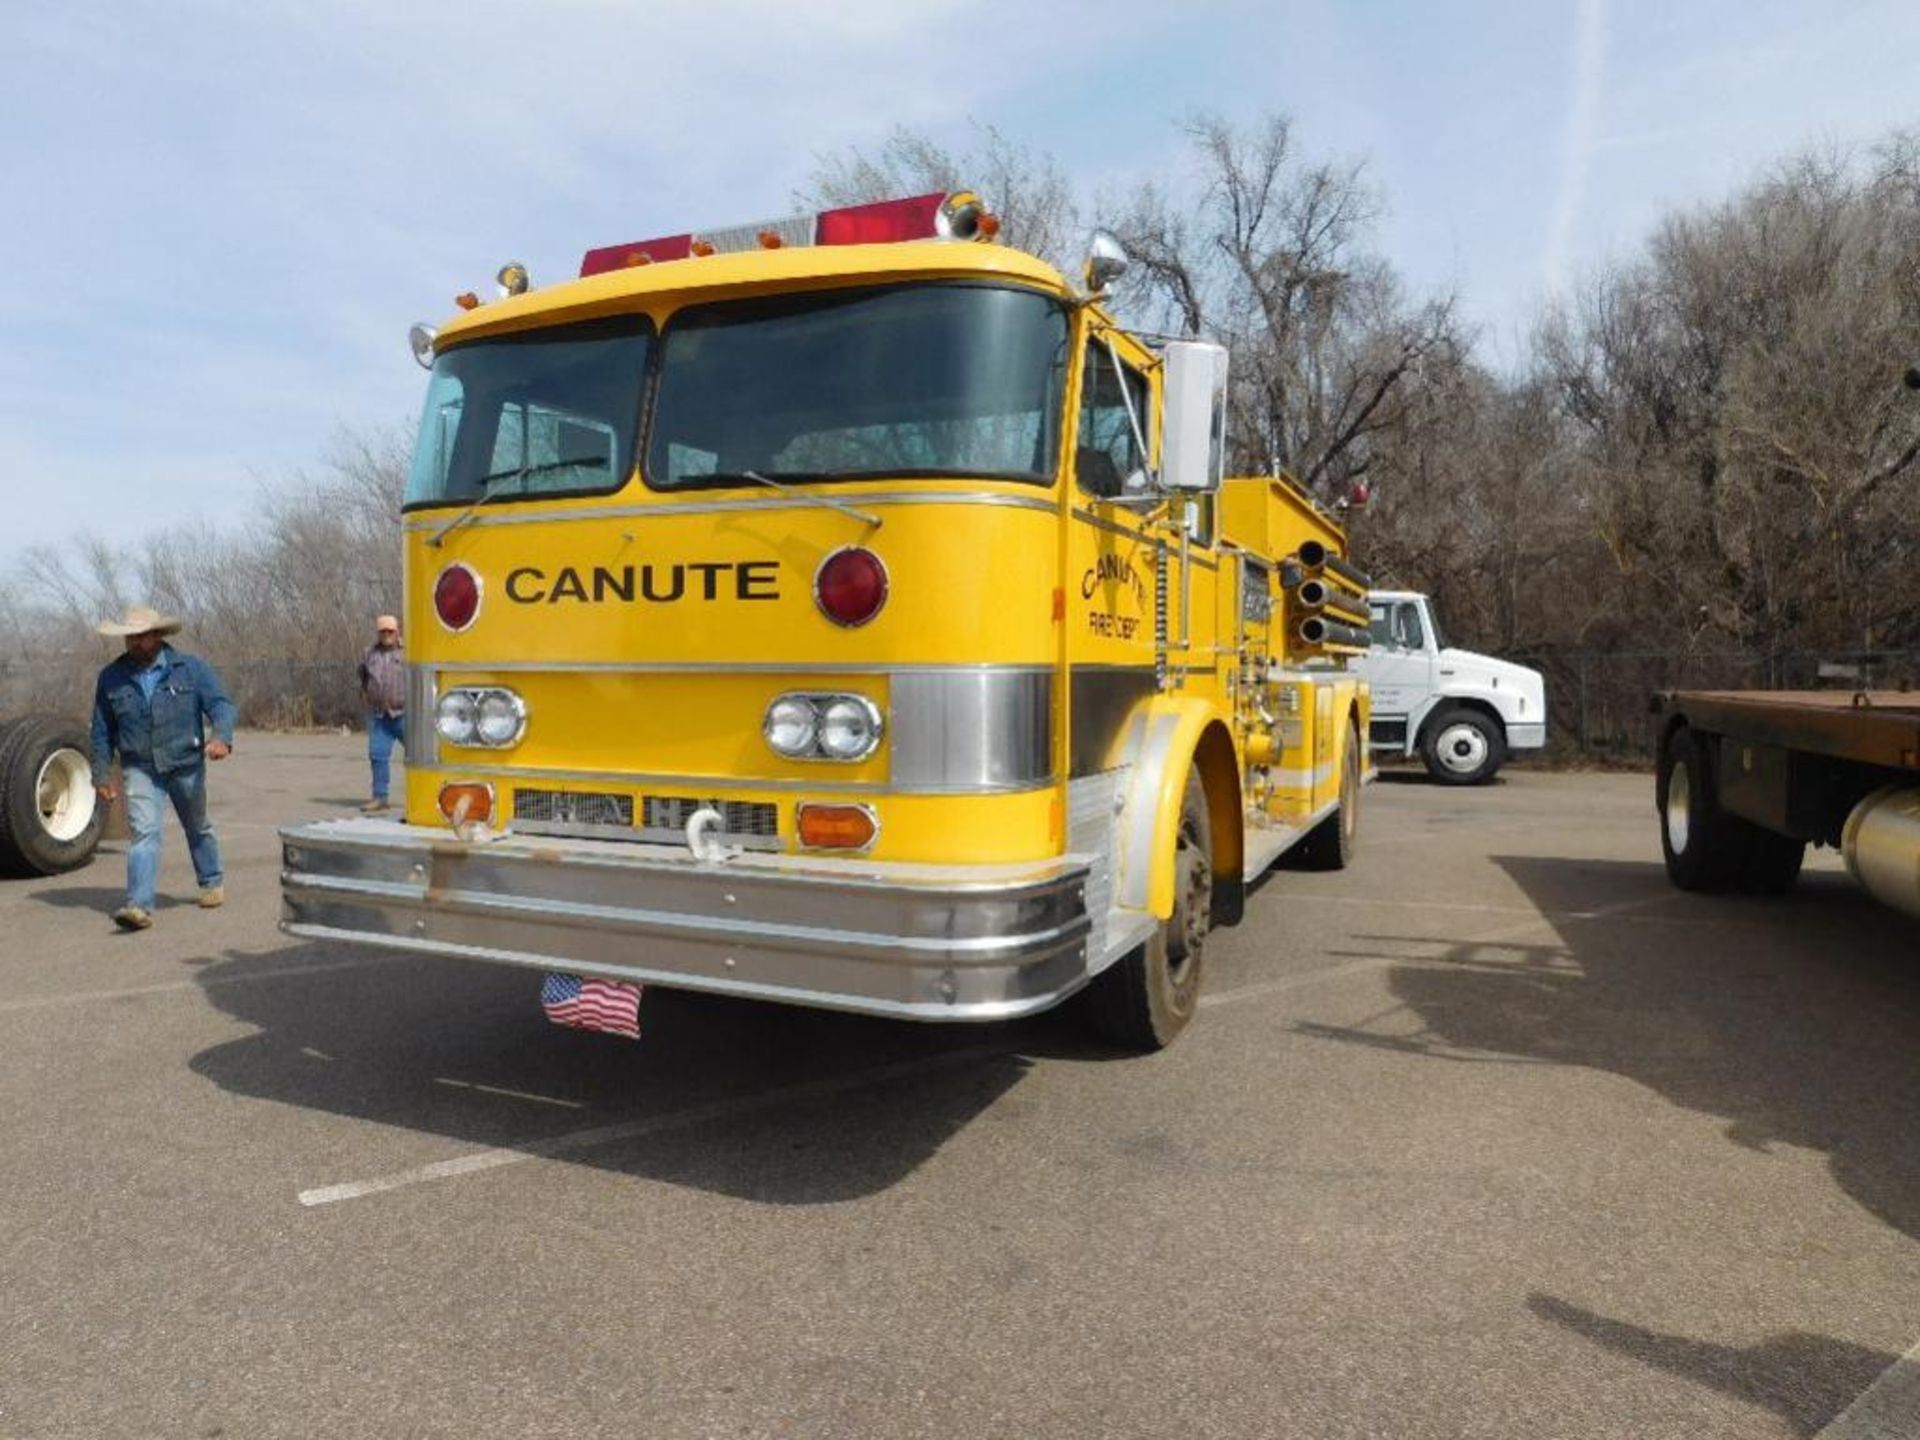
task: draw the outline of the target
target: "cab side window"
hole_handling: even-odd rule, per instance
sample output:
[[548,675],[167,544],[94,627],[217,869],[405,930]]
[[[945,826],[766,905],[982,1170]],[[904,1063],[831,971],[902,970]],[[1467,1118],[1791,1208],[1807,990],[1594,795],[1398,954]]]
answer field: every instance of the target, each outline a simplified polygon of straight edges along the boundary
[[1424,632],[1417,606],[1411,603],[1402,603],[1394,606],[1392,643],[1402,648],[1410,650],[1420,650],[1424,648]]
[[1083,491],[1107,499],[1125,494],[1127,476],[1148,469],[1148,457],[1142,450],[1126,402],[1130,398],[1142,432],[1151,440],[1151,389],[1144,375],[1124,365],[1116,373],[1111,355],[1104,343],[1090,342],[1086,351],[1075,463],[1076,480]]

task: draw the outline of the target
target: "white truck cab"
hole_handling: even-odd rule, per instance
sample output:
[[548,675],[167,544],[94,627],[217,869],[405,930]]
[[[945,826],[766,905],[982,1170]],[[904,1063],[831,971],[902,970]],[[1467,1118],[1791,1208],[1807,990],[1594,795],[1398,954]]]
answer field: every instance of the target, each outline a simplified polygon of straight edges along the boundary
[[1370,595],[1372,649],[1353,665],[1373,688],[1369,747],[1376,756],[1410,758],[1419,754],[1435,781],[1448,784],[1478,784],[1491,780],[1510,752],[1541,749],[1547,740],[1543,675],[1530,667],[1447,646],[1429,596],[1416,592],[1375,590]]

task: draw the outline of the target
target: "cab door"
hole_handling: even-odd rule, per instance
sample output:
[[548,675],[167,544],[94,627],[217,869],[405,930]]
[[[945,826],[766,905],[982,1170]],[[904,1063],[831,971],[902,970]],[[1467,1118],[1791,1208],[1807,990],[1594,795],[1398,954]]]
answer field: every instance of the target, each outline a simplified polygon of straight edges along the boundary
[[1373,742],[1405,748],[1408,719],[1421,707],[1432,692],[1434,657],[1418,603],[1408,599],[1372,601],[1371,648],[1363,667],[1372,690]]
[[1074,446],[1067,472],[1066,661],[1069,668],[1069,776],[1077,778],[1109,771],[1127,760],[1121,749],[1129,716],[1167,681],[1168,590],[1178,595],[1177,547],[1167,544],[1167,526],[1151,518],[1165,503],[1155,504],[1149,485],[1154,429],[1154,388],[1147,355],[1122,337],[1089,326],[1082,338]]

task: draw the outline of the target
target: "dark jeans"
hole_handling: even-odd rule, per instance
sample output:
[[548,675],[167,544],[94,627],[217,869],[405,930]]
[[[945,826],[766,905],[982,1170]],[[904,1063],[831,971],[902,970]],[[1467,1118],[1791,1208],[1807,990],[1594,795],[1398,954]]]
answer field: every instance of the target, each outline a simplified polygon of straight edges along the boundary
[[368,716],[368,752],[372,774],[372,797],[380,802],[388,799],[391,780],[391,756],[396,743],[404,749],[404,719],[399,716],[390,716],[376,712]]

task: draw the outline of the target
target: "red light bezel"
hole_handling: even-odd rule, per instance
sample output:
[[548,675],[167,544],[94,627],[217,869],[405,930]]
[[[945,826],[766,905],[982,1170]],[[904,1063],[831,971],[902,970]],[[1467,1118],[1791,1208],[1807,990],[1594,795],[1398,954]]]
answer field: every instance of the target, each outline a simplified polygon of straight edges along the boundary
[[[861,546],[844,546],[829,553],[816,569],[812,590],[817,607],[829,621],[844,628],[858,628],[871,622],[885,607],[890,591],[890,580],[886,566],[877,554]],[[866,595],[847,600],[846,587],[854,585],[868,586]],[[855,568],[861,573],[849,574]]]
[[635,263],[632,257],[638,254],[648,257],[645,263],[655,263],[688,258],[692,255],[694,237],[690,232],[651,240],[596,248],[586,252],[579,271],[581,278],[626,268]]
[[928,239],[938,237],[938,217],[948,197],[943,191],[927,195],[870,203],[819,212],[816,222],[816,243],[822,245],[863,244]]
[[[479,574],[463,562],[455,562],[442,570],[434,582],[432,598],[433,609],[437,619],[450,633],[460,633],[470,628],[477,619],[483,601],[483,587]],[[457,623],[448,613],[451,602],[447,599],[449,582],[453,581],[456,573],[465,577],[471,589],[471,603],[464,620]]]

